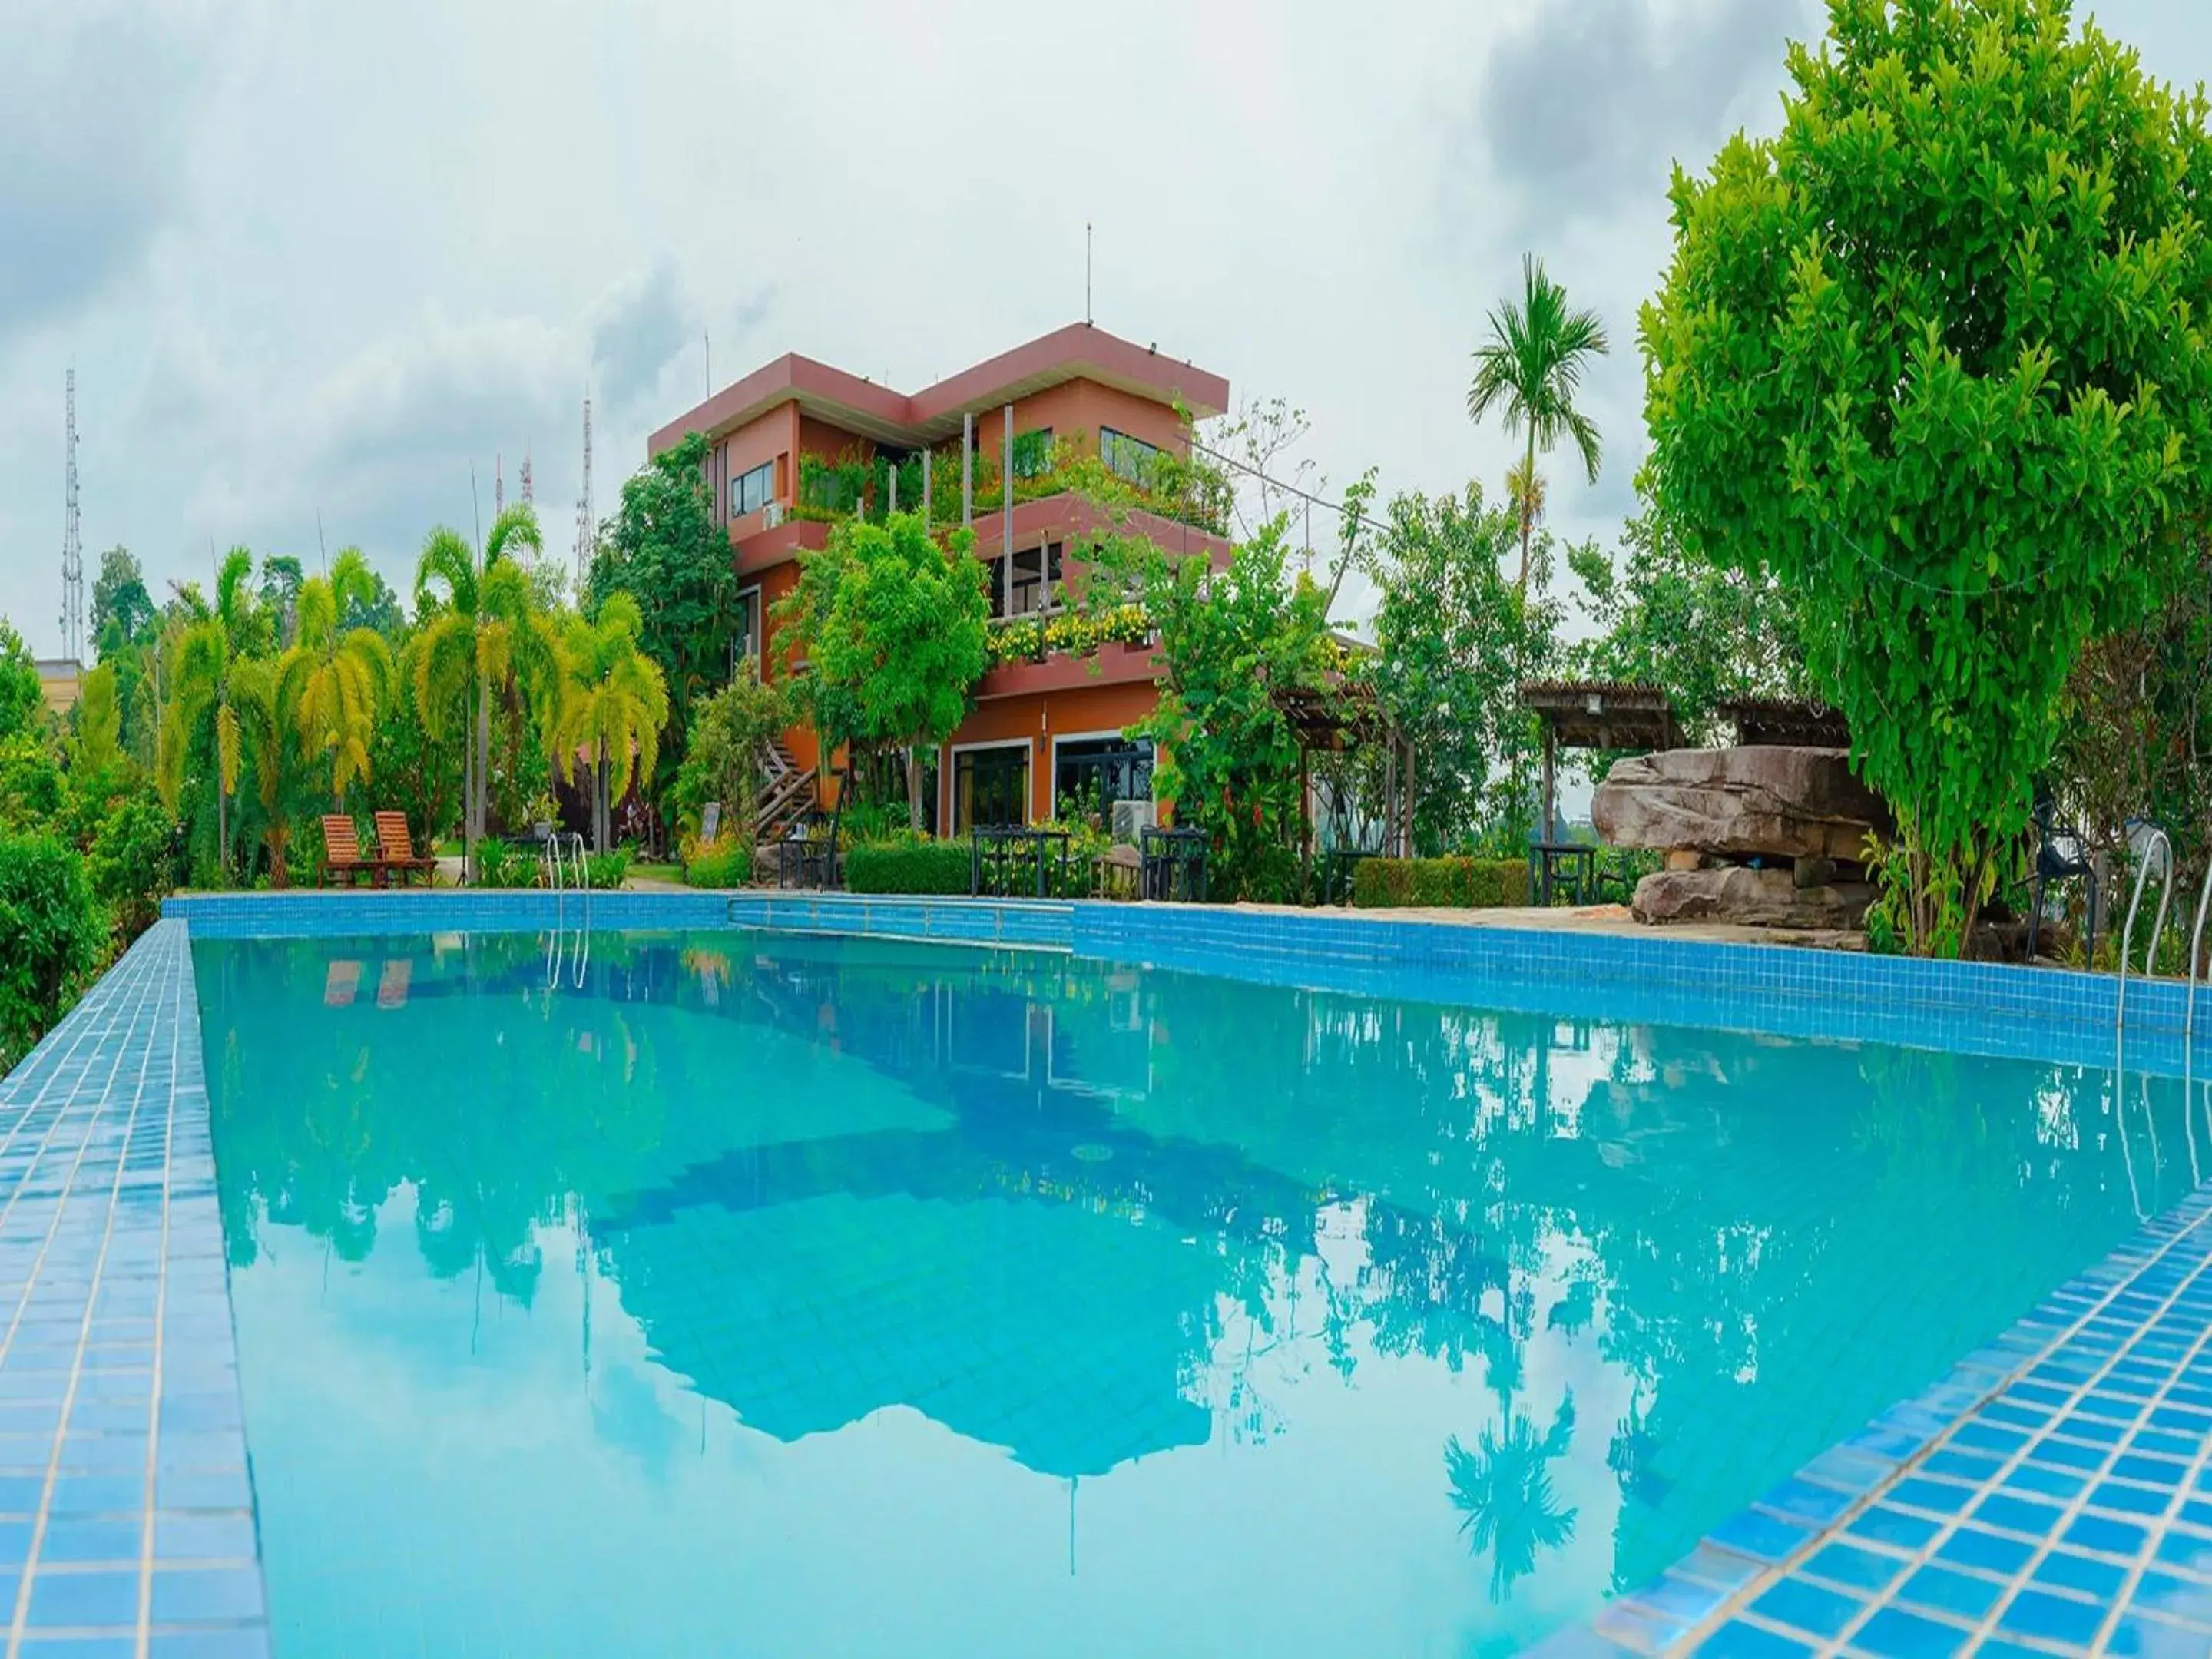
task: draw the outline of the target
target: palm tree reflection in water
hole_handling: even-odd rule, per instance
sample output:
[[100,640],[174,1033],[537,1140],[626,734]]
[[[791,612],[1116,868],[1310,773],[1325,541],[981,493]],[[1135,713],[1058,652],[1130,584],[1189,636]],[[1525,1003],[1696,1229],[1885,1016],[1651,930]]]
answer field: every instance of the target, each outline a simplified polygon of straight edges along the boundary
[[1514,1417],[1508,1395],[1502,1435],[1486,1427],[1471,1451],[1455,1435],[1447,1441],[1444,1455],[1451,1504],[1463,1516],[1459,1528],[1474,1555],[1491,1554],[1490,1595],[1494,1602],[1508,1599],[1515,1582],[1534,1571],[1540,1552],[1560,1548],[1573,1539],[1577,1510],[1558,1508],[1548,1466],[1566,1453],[1576,1422],[1571,1390],[1540,1439],[1529,1419]]

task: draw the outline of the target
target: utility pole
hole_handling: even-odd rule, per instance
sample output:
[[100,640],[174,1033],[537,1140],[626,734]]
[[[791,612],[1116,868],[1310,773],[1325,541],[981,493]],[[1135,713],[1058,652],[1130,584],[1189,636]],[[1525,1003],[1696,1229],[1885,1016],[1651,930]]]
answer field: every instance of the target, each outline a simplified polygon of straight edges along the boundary
[[592,472],[592,452],[591,401],[587,389],[583,404],[583,441],[581,485],[577,505],[574,554],[574,579],[577,595],[580,600],[589,574],[589,567],[595,550],[596,530],[593,508]]
[[80,525],[76,425],[75,410],[75,378],[73,367],[67,371],[65,385],[65,526],[62,562],[62,605],[60,618],[63,657],[82,663],[85,649],[84,587]]

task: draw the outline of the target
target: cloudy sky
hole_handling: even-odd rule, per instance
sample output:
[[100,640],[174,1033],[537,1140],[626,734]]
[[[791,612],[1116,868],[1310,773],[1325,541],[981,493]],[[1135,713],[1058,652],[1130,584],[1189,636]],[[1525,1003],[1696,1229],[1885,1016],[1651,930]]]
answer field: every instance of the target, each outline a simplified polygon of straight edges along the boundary
[[[1227,374],[1239,395],[1283,396],[1310,411],[1310,456],[1338,484],[1375,464],[1388,491],[1501,478],[1507,445],[1464,418],[1468,350],[1528,248],[1608,322],[1617,347],[1591,392],[1609,461],[1595,489],[1554,467],[1554,521],[1571,536],[1613,533],[1642,447],[1633,318],[1667,252],[1662,187],[1673,158],[1700,165],[1729,131],[1775,125],[1784,38],[1818,21],[1814,0],[1402,0],[1352,13],[1337,0],[1132,0],[1076,8],[985,0],[829,0],[775,8],[744,0],[396,0],[344,8],[295,0],[9,0],[0,72],[0,603],[42,653],[58,643],[64,370],[76,368],[86,568],[118,541],[140,555],[154,583],[210,571],[211,544],[301,555],[356,543],[402,588],[428,528],[470,522],[471,465],[488,514],[495,456],[512,494],[526,453],[551,546],[573,544],[584,389],[595,398],[597,502],[606,512],[653,428],[759,362],[794,349],[908,390],[1082,315],[1085,221],[1095,222],[1097,322]],[[2197,0],[2114,0],[2098,14],[2167,79],[2212,79],[2212,13]]]

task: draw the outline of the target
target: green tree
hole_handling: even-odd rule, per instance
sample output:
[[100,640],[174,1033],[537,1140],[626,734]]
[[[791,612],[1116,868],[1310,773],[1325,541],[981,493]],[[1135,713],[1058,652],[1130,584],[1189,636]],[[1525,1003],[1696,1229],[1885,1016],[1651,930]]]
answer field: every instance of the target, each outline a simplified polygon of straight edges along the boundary
[[[1292,580],[1285,520],[1279,515],[1235,550],[1227,568],[1216,571],[1204,556],[1175,556],[1146,543],[1133,545],[1136,575],[1158,635],[1164,670],[1155,711],[1129,730],[1154,739],[1159,751],[1154,792],[1172,807],[1176,822],[1206,830],[1210,842],[1209,884],[1215,896],[1278,902],[1297,897],[1300,886],[1299,843],[1304,824],[1299,738],[1280,702],[1293,692],[1331,696],[1340,657],[1328,623],[1325,592],[1303,571]],[[1102,548],[1102,570],[1121,567],[1131,548]]]
[[1790,597],[1762,562],[1747,559],[1741,568],[1718,564],[1687,551],[1656,512],[1646,509],[1624,527],[1626,557],[1619,570],[1595,543],[1568,549],[1567,562],[1587,592],[1586,613],[1602,632],[1574,650],[1575,670],[1589,678],[1655,684],[1664,689],[1688,737],[1700,743],[1717,740],[1717,704],[1727,699],[1753,696],[1800,697],[1808,694],[1805,663]]
[[112,649],[146,641],[153,631],[156,613],[137,559],[120,544],[102,554],[92,591],[88,630],[103,659]]
[[663,670],[672,714],[669,746],[680,748],[694,699],[729,680],[738,617],[737,580],[727,531],[716,519],[704,436],[694,433],[653,459],[623,484],[618,511],[608,527],[579,604],[587,616],[595,616],[609,593],[623,590],[635,597],[641,612],[640,646]]
[[783,682],[763,682],[753,663],[745,662],[731,684],[695,703],[684,757],[673,793],[678,805],[696,828],[702,820],[707,803],[720,802],[728,816],[725,824],[742,839],[751,837],[757,816],[763,749],[792,726],[797,715]]
[[[1418,758],[1413,824],[1416,849],[1425,855],[1480,845],[1519,856],[1538,817],[1536,775],[1539,735],[1534,718],[1518,702],[1519,682],[1547,672],[1558,658],[1562,609],[1555,600],[1534,599],[1504,573],[1522,528],[1515,512],[1486,505],[1480,484],[1470,482],[1462,497],[1401,495],[1392,501],[1370,556],[1369,569],[1381,593],[1372,627],[1378,653],[1371,670],[1377,693],[1395,729],[1412,744]],[[1552,545],[1547,533],[1534,549],[1540,597]]]
[[473,877],[477,844],[486,833],[491,703],[519,684],[532,705],[548,716],[559,707],[559,641],[551,626],[536,609],[530,577],[514,554],[543,546],[538,524],[528,505],[507,507],[495,521],[481,563],[459,533],[441,526],[429,534],[417,563],[415,596],[420,629],[413,645],[416,702],[432,738],[442,739],[454,702],[465,692],[465,719],[474,727],[468,738],[464,830]]
[[1600,475],[1601,441],[1596,425],[1575,406],[1583,375],[1591,360],[1607,354],[1610,346],[1601,321],[1594,311],[1571,308],[1564,288],[1549,279],[1540,261],[1530,254],[1523,259],[1523,293],[1519,301],[1508,301],[1489,313],[1490,337],[1474,352],[1476,373],[1467,398],[1469,417],[1478,422],[1500,410],[1508,435],[1526,432],[1526,453],[1515,475],[1521,527],[1521,562],[1515,586],[1525,592],[1541,490],[1535,464],[1539,452],[1548,453],[1564,439],[1574,443],[1593,484]]
[[905,747],[910,827],[923,825],[921,754],[946,741],[966,714],[973,686],[985,671],[988,599],[969,532],[953,531],[940,544],[915,514],[897,514],[880,526],[849,519],[834,528],[827,549],[800,554],[801,580],[783,615],[792,623],[787,649],[803,653],[809,668],[805,691],[812,709],[830,711],[817,724],[827,746],[835,736],[872,745]]
[[120,759],[121,710],[118,701],[117,671],[112,664],[103,662],[88,672],[83,678],[75,713],[74,769],[82,779],[94,779],[108,772]]
[[261,561],[260,599],[273,623],[278,645],[288,649],[297,641],[299,598],[305,579],[301,561],[295,556],[267,554]]
[[234,546],[226,556],[218,572],[216,600],[213,610],[187,625],[177,637],[172,690],[156,775],[166,805],[176,808],[183,771],[188,762],[216,782],[219,866],[227,879],[230,871],[229,803],[237,787],[243,755],[234,680],[237,666],[258,653],[253,647],[265,645],[269,630],[249,586],[254,561],[249,550]]
[[340,615],[374,596],[375,580],[357,549],[346,548],[337,556],[328,577],[307,578],[295,593],[296,642],[282,659],[276,696],[295,726],[306,754],[331,757],[330,793],[334,810],[343,811],[347,787],[369,777],[370,751],[380,714],[388,704],[395,671],[392,653],[383,635],[370,627],[342,629]]
[[44,691],[35,660],[15,629],[3,617],[0,617],[0,739],[36,730],[44,715]]
[[592,826],[594,850],[610,850],[612,806],[627,794],[634,779],[649,785],[658,762],[660,732],[669,716],[668,696],[661,668],[639,649],[640,607],[627,592],[607,594],[594,621],[571,616],[567,630],[568,686],[553,744],[562,775],[570,775],[576,748],[588,745],[592,756]]
[[374,630],[397,648],[406,632],[406,617],[400,597],[380,572],[368,568],[365,583],[356,585],[342,598],[337,627],[346,634],[364,627]]
[[2212,295],[2212,248],[2197,207],[2212,165],[2204,101],[2148,82],[2133,54],[2089,24],[2074,30],[2069,0],[1831,0],[1829,38],[1819,54],[1793,45],[1784,130],[1773,140],[1733,139],[1702,180],[1678,174],[1672,191],[1677,248],[1662,293],[1643,314],[1653,500],[1692,552],[1739,567],[1763,558],[1792,592],[1814,679],[1849,716],[1858,767],[1897,810],[1900,838],[1883,861],[1884,918],[1917,952],[1956,954],[2029,807],[2031,778],[2051,757],[2063,690],[2086,640],[2140,622],[2179,580],[2212,496],[2212,361],[2203,331]]

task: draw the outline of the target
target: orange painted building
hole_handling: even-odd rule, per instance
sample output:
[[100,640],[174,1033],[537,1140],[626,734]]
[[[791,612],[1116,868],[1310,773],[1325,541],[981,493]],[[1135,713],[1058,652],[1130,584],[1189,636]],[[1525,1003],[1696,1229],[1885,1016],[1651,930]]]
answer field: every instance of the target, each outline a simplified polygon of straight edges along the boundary
[[[782,356],[726,387],[651,436],[654,454],[696,431],[708,437],[717,514],[727,526],[741,587],[740,647],[769,678],[782,670],[771,609],[797,582],[799,552],[826,545],[844,480],[880,460],[904,467],[927,453],[933,523],[967,521],[989,574],[994,625],[1048,618],[1064,607],[1063,578],[1088,535],[1103,527],[1097,510],[1073,493],[1053,493],[1045,453],[1094,455],[1133,481],[1154,475],[1156,453],[1188,460],[1190,420],[1224,412],[1230,388],[1222,377],[1076,323],[908,396],[796,354]],[[933,820],[942,834],[1053,817],[1058,801],[1073,797],[1102,811],[1115,799],[1150,799],[1152,751],[1122,733],[1156,706],[1157,659],[1151,647],[1109,643],[1081,658],[1058,654],[1000,663],[977,684],[974,710],[937,757]],[[1169,549],[1226,560],[1226,540],[1167,511],[1133,513],[1117,529],[1146,534]],[[794,759],[811,769],[820,758],[813,732],[801,728],[786,738]],[[1011,469],[1018,482],[1011,514],[1001,510],[999,479]],[[963,499],[963,442],[973,470],[989,477]],[[902,496],[896,505],[910,512],[922,503]]]

